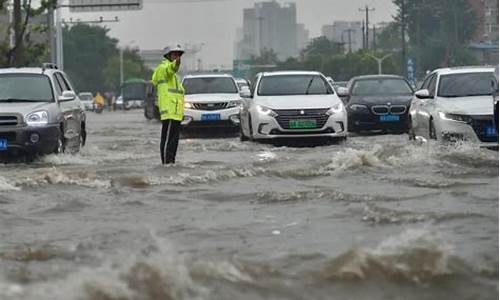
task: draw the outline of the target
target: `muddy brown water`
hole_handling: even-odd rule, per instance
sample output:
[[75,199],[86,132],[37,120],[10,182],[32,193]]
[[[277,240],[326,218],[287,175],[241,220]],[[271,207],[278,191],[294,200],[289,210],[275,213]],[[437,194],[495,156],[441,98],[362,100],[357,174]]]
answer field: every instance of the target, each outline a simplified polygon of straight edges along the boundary
[[239,141],[237,137],[181,140],[177,165],[164,167],[159,164],[159,123],[145,120],[140,111],[88,113],[89,138],[87,146],[77,155],[48,156],[31,164],[0,164],[0,299],[82,299],[105,300],[140,299],[498,299],[498,153],[469,145],[445,146],[409,142],[405,135],[352,136],[345,143],[309,148],[283,147]]

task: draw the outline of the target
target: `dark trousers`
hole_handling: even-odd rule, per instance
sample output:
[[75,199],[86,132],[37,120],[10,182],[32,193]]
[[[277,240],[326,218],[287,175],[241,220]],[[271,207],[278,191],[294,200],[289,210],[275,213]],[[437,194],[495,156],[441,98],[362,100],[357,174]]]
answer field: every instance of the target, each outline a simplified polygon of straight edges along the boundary
[[180,121],[170,120],[163,120],[162,123],[161,139],[160,148],[162,164],[171,164],[175,163],[175,159],[177,151],[179,139],[181,123]]

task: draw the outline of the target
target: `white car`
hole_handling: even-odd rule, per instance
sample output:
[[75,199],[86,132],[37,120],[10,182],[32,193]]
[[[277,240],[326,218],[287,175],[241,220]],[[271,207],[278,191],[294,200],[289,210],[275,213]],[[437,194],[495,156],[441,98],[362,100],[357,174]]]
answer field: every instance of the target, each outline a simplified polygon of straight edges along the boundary
[[94,109],[94,99],[92,93],[88,92],[82,92],[78,94],[79,99],[80,97],[80,102],[81,102],[85,110],[89,111],[93,111]]
[[491,103],[492,83],[494,69],[487,67],[460,67],[454,68],[438,69],[429,74],[424,80],[420,89],[415,94],[410,107],[409,134],[411,140],[417,138],[426,140],[432,139],[444,142],[467,141],[479,144],[486,147],[498,147],[498,136],[493,119],[493,107]]
[[249,98],[245,98],[241,113],[241,140],[265,140],[283,138],[297,138],[320,137],[331,139],[345,139],[347,135],[347,112],[342,102],[336,94],[324,75],[318,72],[294,71],[282,71],[278,72],[267,72],[258,74],[255,83],[255,88]]
[[209,74],[203,75],[189,75],[185,76],[182,83],[185,89],[185,106],[184,119],[181,124],[186,128],[226,128],[235,130],[239,129],[239,114],[242,101],[239,90],[233,77],[227,74]]

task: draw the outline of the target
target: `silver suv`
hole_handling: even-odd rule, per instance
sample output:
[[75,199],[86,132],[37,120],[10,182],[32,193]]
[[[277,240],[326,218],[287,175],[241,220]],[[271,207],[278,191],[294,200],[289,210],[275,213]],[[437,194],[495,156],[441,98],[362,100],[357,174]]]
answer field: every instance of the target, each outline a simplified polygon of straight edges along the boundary
[[85,144],[86,136],[86,117],[78,97],[66,74],[52,65],[45,64],[42,68],[14,68],[0,69],[0,157],[11,155],[17,156],[22,155],[34,156],[52,153],[60,153],[65,151],[76,152]]

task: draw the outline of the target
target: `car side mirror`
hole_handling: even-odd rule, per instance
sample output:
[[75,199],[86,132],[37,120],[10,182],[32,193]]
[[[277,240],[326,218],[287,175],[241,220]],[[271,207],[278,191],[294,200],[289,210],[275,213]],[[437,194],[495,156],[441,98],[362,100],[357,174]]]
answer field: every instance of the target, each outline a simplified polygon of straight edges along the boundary
[[76,96],[75,92],[71,91],[64,91],[61,96],[58,97],[59,102],[71,101],[75,99],[76,97]]
[[337,89],[337,93],[339,97],[345,97],[349,96],[349,92],[348,88],[344,87],[338,87]]
[[250,89],[247,87],[243,87],[241,91],[240,92],[240,96],[244,98],[250,98],[252,97]]
[[419,99],[428,99],[432,98],[429,92],[430,91],[426,89],[422,89],[415,92],[415,96]]

